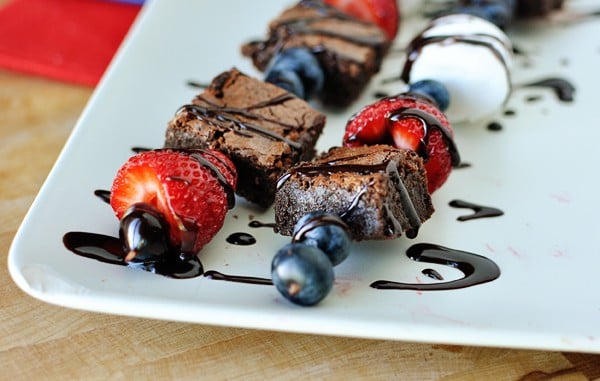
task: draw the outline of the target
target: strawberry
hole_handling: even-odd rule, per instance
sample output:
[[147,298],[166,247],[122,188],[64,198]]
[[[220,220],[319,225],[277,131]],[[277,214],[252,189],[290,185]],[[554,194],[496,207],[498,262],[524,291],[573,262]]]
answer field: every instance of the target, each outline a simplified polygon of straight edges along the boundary
[[213,238],[222,226],[227,210],[233,206],[234,198],[233,194],[237,181],[237,173],[233,164],[226,156],[219,152],[207,150],[197,150],[181,151],[165,149],[143,152],[131,157],[118,171],[112,183],[110,204],[119,220],[130,206],[139,203],[149,204],[161,213],[168,225],[170,244],[184,253],[196,253]]
[[424,160],[427,173],[428,187],[430,194],[440,188],[449,176],[452,166],[458,165],[460,161],[453,139],[453,132],[449,122],[443,113],[431,102],[425,97],[411,93],[405,93],[399,95],[385,98],[366,106],[352,117],[347,123],[343,141],[344,146],[353,146],[383,144],[389,144],[404,149],[411,149],[417,151]]
[[325,0],[324,2],[362,21],[374,23],[381,28],[390,40],[394,39],[398,31],[400,15],[398,5],[396,0]]

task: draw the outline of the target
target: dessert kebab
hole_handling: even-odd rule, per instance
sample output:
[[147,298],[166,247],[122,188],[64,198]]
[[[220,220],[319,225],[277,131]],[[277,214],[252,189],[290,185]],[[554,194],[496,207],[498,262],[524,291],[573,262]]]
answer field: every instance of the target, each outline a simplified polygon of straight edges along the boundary
[[[500,107],[510,92],[511,46],[508,37],[495,25],[474,15],[454,14],[437,18],[410,43],[402,76],[409,88],[406,92],[379,100],[363,108],[348,121],[341,145],[315,158],[315,144],[325,125],[325,117],[305,100],[317,96],[325,103],[345,106],[354,100],[376,72],[397,30],[398,14],[395,0],[354,2],[381,6],[387,16],[372,22],[349,15],[323,2],[303,0],[283,13],[270,24],[268,40],[247,43],[241,51],[266,73],[264,82],[233,69],[216,76],[208,87],[189,104],[181,107],[167,126],[165,148],[142,152],[132,157],[117,172],[108,198],[120,223],[119,242],[102,243],[105,250],[109,247],[120,257],[112,261],[175,277],[186,277],[203,274],[196,255],[222,227],[228,210],[235,205],[235,193],[265,208],[274,204],[277,232],[292,236],[292,242],[277,252],[272,262],[272,282],[285,297],[298,305],[315,305],[327,295],[333,286],[333,267],[347,258],[351,240],[390,239],[403,235],[415,237],[420,226],[434,211],[430,195],[446,181],[452,168],[460,163],[446,111],[458,120],[478,119]],[[66,233],[64,245],[79,254],[85,243],[80,234]],[[487,68],[481,75],[465,76],[465,56]],[[471,82],[479,79],[492,88],[482,97],[481,86]]]

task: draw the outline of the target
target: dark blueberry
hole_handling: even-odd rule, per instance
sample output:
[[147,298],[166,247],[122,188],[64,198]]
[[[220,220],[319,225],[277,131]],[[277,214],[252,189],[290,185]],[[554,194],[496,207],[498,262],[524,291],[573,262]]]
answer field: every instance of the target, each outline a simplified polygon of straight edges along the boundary
[[450,103],[450,96],[448,91],[446,87],[441,83],[437,81],[433,80],[423,80],[410,84],[409,89],[410,92],[424,95],[434,100],[441,111],[445,111],[448,107]]
[[512,21],[515,7],[515,0],[475,1],[468,1],[469,5],[455,9],[455,13],[465,13],[475,15],[491,22],[502,29],[506,29]]
[[304,48],[289,48],[279,53],[273,60],[270,67],[266,71],[265,81],[279,86],[293,93],[299,97],[308,100],[320,92],[323,86],[324,78],[324,73],[314,55],[308,50]]
[[323,251],[329,258],[333,266],[338,265],[348,257],[350,249],[351,241],[348,231],[347,225],[337,216],[320,211],[316,211],[308,214],[302,217],[297,223],[294,228],[293,237],[293,242],[299,242],[307,245],[316,247]]
[[169,250],[169,228],[161,213],[149,204],[139,203],[131,206],[123,215],[120,222],[119,237],[126,251],[125,261],[133,264],[138,263],[146,264],[159,262],[165,260]]
[[298,243],[290,243],[279,250],[274,257],[271,266],[271,274],[273,283],[279,292],[287,299],[296,304],[307,306],[315,305],[328,295],[333,285],[334,277],[333,267],[327,255],[317,248]]

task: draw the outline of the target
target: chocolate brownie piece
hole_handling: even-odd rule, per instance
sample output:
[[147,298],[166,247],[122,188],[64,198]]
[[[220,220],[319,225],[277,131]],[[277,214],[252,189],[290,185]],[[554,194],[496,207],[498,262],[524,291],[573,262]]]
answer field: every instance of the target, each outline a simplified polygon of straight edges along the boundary
[[295,223],[307,213],[320,210],[340,216],[347,225],[354,240],[380,239],[389,239],[397,237],[404,233],[410,237],[416,236],[421,223],[428,219],[434,210],[427,188],[427,181],[422,159],[413,150],[403,150],[385,145],[332,148],[329,152],[311,162],[301,163],[291,168],[279,181],[274,206],[277,231],[285,235],[292,235]]
[[264,41],[253,41],[242,46],[242,54],[252,59],[255,66],[262,71],[266,70],[272,58],[281,51],[293,47],[304,47],[313,52],[324,72],[325,78],[324,86],[320,97],[323,103],[335,106],[346,106],[358,97],[373,75],[379,71],[382,59],[389,47],[390,42],[385,35],[376,25],[359,21],[317,0],[304,0],[286,10],[269,25],[268,39]]
[[236,166],[239,176],[236,192],[250,201],[266,207],[273,203],[277,180],[286,170],[299,161],[312,159],[315,153],[314,147],[323,129],[326,117],[303,100],[274,85],[266,83],[246,75],[234,68],[217,76],[206,90],[193,99],[192,103],[182,107],[167,125],[165,147],[182,149],[199,148],[219,150],[228,156]]

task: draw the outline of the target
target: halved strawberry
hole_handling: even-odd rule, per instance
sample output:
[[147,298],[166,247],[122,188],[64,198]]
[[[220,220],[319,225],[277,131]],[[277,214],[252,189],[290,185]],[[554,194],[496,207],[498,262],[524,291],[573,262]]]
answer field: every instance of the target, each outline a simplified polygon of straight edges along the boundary
[[394,39],[398,31],[400,17],[399,8],[396,0],[325,0],[324,2],[360,20],[373,23],[379,26],[385,33],[390,40]]
[[380,144],[389,144],[399,148],[415,150],[424,159],[427,176],[429,193],[433,192],[443,185],[450,173],[453,165],[458,165],[460,161],[453,139],[453,131],[447,118],[436,106],[425,97],[410,93],[406,93],[395,96],[387,97],[365,107],[357,113],[348,121],[342,143],[346,146],[354,146]]
[[169,226],[170,244],[185,253],[195,253],[211,240],[222,227],[227,210],[232,207],[233,194],[237,181],[237,174],[234,166],[228,158],[220,152],[207,150],[176,151],[167,149],[143,152],[131,157],[118,171],[113,181],[111,191],[110,204],[119,220],[130,206],[137,203],[146,203],[151,205],[162,214]]

